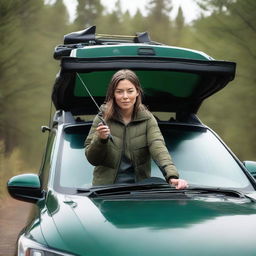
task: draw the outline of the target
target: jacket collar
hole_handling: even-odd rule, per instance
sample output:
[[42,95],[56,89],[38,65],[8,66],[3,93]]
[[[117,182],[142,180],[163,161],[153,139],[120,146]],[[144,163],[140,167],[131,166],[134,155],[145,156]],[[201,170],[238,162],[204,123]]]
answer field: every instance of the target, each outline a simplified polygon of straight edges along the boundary
[[[144,105],[143,104],[135,115],[131,122],[131,123],[134,122],[138,122],[150,119],[151,118],[151,114],[150,113]],[[102,115],[102,112],[104,112],[105,108],[105,104],[102,104],[100,108],[101,109],[101,113],[100,111],[99,115]],[[115,119],[114,117],[114,120],[119,122],[123,123],[123,121],[116,117]]]
[[151,118],[150,112],[147,109],[143,104],[142,106],[135,115],[133,120],[132,121],[132,122],[141,121],[147,120]]

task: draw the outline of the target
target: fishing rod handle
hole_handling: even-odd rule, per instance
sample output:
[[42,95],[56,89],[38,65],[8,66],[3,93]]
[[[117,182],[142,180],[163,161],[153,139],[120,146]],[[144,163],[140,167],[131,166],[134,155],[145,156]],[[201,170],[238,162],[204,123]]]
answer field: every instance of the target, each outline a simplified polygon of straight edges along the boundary
[[[102,124],[107,126],[107,124],[105,120],[100,116],[98,116],[102,123]],[[111,132],[108,136],[108,137],[113,143],[113,138],[111,134]]]

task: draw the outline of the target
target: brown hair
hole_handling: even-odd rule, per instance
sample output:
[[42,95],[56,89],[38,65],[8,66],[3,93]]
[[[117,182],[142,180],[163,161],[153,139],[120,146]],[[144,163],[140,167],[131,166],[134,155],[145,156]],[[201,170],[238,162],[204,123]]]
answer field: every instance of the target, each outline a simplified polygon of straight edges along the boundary
[[139,80],[136,74],[132,71],[128,69],[123,69],[118,71],[113,75],[111,80],[109,84],[105,100],[106,108],[104,112],[104,117],[106,121],[111,119],[115,117],[116,118],[121,119],[121,113],[119,108],[115,101],[114,94],[119,82],[123,80],[127,80],[131,82],[135,87],[137,91],[139,94],[136,99],[136,101],[134,107],[133,115],[135,115],[139,109],[144,108],[142,104],[142,97],[143,91],[140,84]]

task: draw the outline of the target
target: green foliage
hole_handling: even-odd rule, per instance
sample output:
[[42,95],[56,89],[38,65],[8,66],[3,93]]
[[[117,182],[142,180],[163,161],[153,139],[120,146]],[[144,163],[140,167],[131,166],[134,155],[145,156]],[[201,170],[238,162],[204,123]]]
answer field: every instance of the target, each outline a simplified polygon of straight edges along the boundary
[[202,18],[195,22],[191,36],[193,39],[191,43],[195,47],[208,53],[217,59],[228,59],[237,63],[237,74],[235,80],[230,85],[215,96],[206,101],[200,111],[200,115],[202,119],[217,131],[221,135],[236,154],[242,159],[255,159],[256,153],[256,134],[255,130],[256,120],[256,113],[254,110],[254,103],[256,99],[256,92],[255,85],[256,77],[254,65],[256,58],[256,48],[255,44],[256,34],[256,22],[255,17],[256,5],[255,1],[251,0],[223,1],[212,1],[208,0],[209,6],[214,10],[212,15]]
[[176,17],[174,23],[175,21],[174,32],[174,44],[179,46],[182,41],[183,34],[185,25],[185,20],[182,9],[183,8],[179,7],[177,16]]
[[77,16],[74,23],[81,31],[81,28],[85,28],[92,25],[92,24],[96,24],[97,18],[101,16],[103,11],[103,7],[101,4],[100,0],[78,0],[77,11]]
[[25,172],[32,173],[36,171],[32,169],[29,163],[24,160],[23,155],[23,154],[19,148],[15,148],[12,152],[12,153],[5,157],[4,158],[5,146],[3,142],[4,141],[0,141],[0,200],[6,196],[7,194],[6,184],[9,179],[14,176],[20,174]]
[[148,15],[145,20],[147,27],[147,31],[150,31],[150,34],[152,38],[156,41],[168,44],[169,43],[173,44],[175,42],[173,41],[174,35],[173,30],[173,26],[172,22],[170,18],[170,13],[172,9],[172,1],[170,0],[151,0],[150,2],[149,0],[148,11]]
[[205,11],[209,11],[211,13],[218,13],[227,12],[229,8],[230,3],[235,2],[235,0],[197,0],[198,5]]
[[68,21],[62,18],[66,15],[57,15],[60,9],[62,3],[58,2],[52,6],[44,5],[43,1],[27,1],[23,3],[17,0],[7,1],[1,1],[1,15],[0,19],[1,39],[0,49],[2,54],[0,65],[0,103],[1,107],[0,122],[0,140],[4,142],[4,153],[7,157],[18,146],[24,154],[24,158],[32,164],[39,166],[38,158],[42,153],[43,147],[37,145],[42,145],[45,138],[41,137],[40,126],[48,122],[48,116],[50,109],[50,103],[51,87],[58,68],[52,57],[53,48],[62,40],[63,35],[56,34],[57,26],[54,29],[54,18],[59,17],[60,21],[64,23],[64,29],[59,29],[62,33],[66,33],[68,29],[67,25]]

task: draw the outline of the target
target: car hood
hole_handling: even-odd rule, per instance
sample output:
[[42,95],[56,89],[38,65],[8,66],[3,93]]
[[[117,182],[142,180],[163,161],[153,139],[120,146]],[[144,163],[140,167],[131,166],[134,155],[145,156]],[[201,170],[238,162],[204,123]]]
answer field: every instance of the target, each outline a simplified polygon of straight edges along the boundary
[[41,230],[49,247],[63,250],[76,255],[184,255],[255,255],[256,247],[255,241],[256,231],[256,204],[243,199],[227,200],[216,197],[200,198],[195,199],[159,200],[104,199],[93,199],[83,196],[73,196],[65,197],[58,195],[50,195],[47,200],[46,208],[41,218]]

